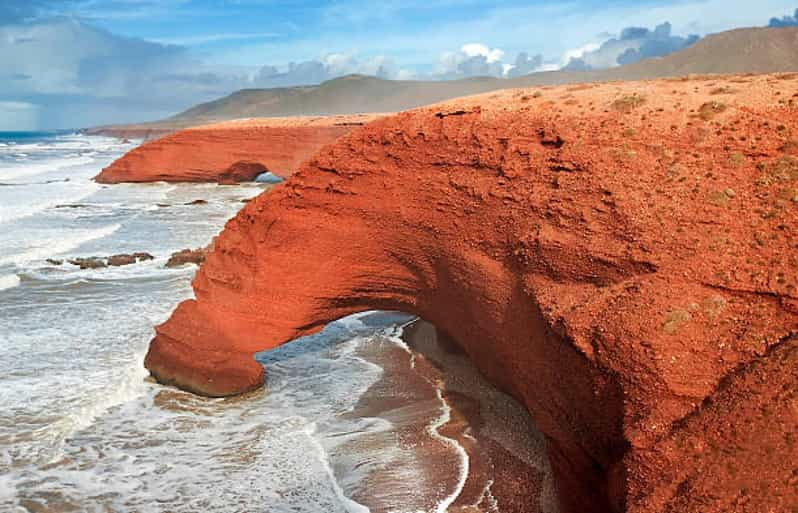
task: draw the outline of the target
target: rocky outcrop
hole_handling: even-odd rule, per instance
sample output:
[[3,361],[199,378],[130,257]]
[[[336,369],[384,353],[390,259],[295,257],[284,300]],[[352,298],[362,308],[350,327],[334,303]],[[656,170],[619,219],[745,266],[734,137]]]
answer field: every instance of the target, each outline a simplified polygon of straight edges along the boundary
[[357,126],[374,119],[375,115],[248,119],[185,129],[146,143],[132,150],[103,170],[94,180],[103,183],[140,182],[164,181],[169,182],[214,182],[229,184],[251,181],[260,174],[269,171],[284,178],[293,174],[303,162],[325,145],[331,143]]
[[[89,257],[81,257],[69,259],[68,263],[79,267],[84,270],[89,269],[100,269],[108,267],[117,267],[130,265],[141,262],[153,260],[154,258],[151,254],[144,252],[138,252],[130,254],[117,254],[106,257],[99,257],[95,256]],[[60,259],[47,259],[46,262],[52,265],[61,266],[64,261]]]
[[237,394],[262,386],[264,371],[251,355],[315,331],[333,319],[368,309],[402,310],[424,317],[462,346],[489,380],[524,404],[545,436],[564,512],[707,512],[790,511],[798,502],[798,160],[788,150],[798,135],[798,75],[667,81],[518,90],[471,98],[375,121],[320,152],[283,186],[252,201],[227,225],[194,280],[195,300],[183,301],[153,339],[145,363],[157,380],[212,397]]
[[194,264],[198,265],[204,262],[206,255],[209,250],[208,248],[199,248],[197,249],[183,249],[172,254],[165,265],[168,268],[178,267],[189,264]]

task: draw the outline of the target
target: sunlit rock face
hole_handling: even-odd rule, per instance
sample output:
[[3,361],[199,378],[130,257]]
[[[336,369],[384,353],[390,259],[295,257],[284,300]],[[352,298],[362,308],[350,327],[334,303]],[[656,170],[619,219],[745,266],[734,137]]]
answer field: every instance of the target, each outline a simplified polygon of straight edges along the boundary
[[181,303],[169,321],[158,327],[145,364],[157,379],[204,395],[221,396],[246,392],[263,384],[263,369],[251,355],[315,331],[333,319],[367,309],[399,310],[420,315],[458,343],[490,381],[524,404],[545,436],[564,512],[746,511],[753,503],[759,511],[785,511],[796,504],[798,352],[798,182],[797,76],[759,76],[577,86],[509,91],[464,99],[375,121],[322,150],[285,183],[249,203],[224,229],[193,282],[197,299]]

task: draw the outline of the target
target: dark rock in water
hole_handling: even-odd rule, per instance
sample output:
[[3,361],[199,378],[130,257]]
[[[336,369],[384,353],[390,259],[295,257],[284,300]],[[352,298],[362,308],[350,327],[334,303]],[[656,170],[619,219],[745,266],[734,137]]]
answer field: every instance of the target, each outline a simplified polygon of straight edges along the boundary
[[198,199],[191,202],[184,204],[187,205],[191,206],[194,205],[203,205],[208,204],[208,201],[203,199]]
[[111,266],[123,266],[145,261],[153,260],[154,258],[151,254],[144,252],[138,252],[131,254],[119,254],[108,257],[107,264]]
[[178,267],[186,264],[193,263],[198,265],[204,262],[207,250],[206,248],[194,249],[196,250],[186,249],[174,253],[166,263],[166,267]]
[[60,209],[69,208],[74,209],[83,208],[87,208],[88,206],[89,205],[76,203],[77,204],[61,204],[56,206],[55,208]]
[[[154,260],[154,256],[145,252],[137,252],[130,254],[117,254],[107,257],[99,257],[77,258],[68,260],[69,263],[78,266],[82,269],[100,269],[110,266],[114,267],[125,266],[146,261]],[[48,259],[47,262],[53,265],[61,265],[63,260]]]
[[242,203],[249,203],[254,198],[244,198],[239,201]]
[[137,258],[133,255],[127,254],[119,254],[108,257],[107,261],[107,265],[112,266],[123,266],[133,264],[137,262]]
[[70,264],[78,266],[83,270],[88,269],[94,269],[103,268],[107,267],[105,260],[97,257],[89,257],[87,258],[77,258],[69,260],[68,261]]
[[278,176],[271,172],[265,172],[260,174],[255,178],[255,182],[259,183],[274,184],[280,183],[284,181],[284,179]]

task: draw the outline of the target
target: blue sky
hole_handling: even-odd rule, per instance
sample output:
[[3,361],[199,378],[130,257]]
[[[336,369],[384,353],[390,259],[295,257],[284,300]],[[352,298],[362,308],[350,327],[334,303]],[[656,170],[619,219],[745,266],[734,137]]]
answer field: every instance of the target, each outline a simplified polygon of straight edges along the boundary
[[[243,87],[271,87],[315,82],[355,71],[395,79],[446,79],[488,74],[499,77],[541,69],[555,69],[571,63],[594,68],[613,66],[632,60],[673,51],[693,42],[689,35],[703,35],[737,27],[767,25],[771,17],[793,16],[798,0],[585,0],[553,1],[409,0],[404,2],[280,0],[1,0],[0,5],[0,129],[75,126],[154,119]],[[627,27],[647,27],[649,32],[625,31]]]

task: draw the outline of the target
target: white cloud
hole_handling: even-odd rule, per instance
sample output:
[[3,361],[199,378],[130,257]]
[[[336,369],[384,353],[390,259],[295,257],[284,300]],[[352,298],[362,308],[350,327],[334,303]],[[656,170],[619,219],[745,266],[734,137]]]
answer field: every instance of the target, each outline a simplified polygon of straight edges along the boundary
[[488,76],[499,77],[504,76],[506,67],[502,62],[504,51],[498,48],[491,48],[481,43],[470,43],[462,46],[458,52],[445,52],[441,54],[432,78],[447,79],[453,79],[477,76]]
[[664,56],[692,45],[700,38],[696,35],[683,37],[672,34],[672,27],[669,21],[658,25],[652,30],[642,27],[625,27],[617,37],[612,37],[600,44],[591,43],[580,48],[567,51],[562,60],[566,68],[578,70],[591,69],[605,69],[635,62],[647,58]]
[[484,45],[477,43],[462,45],[461,52],[469,57],[485,57],[487,63],[492,63],[501,61],[504,55],[504,51],[497,48],[491,49]]
[[[38,105],[38,117],[45,127],[76,127],[115,121],[137,121],[152,117],[161,117],[200,102],[224,95],[250,84],[245,74],[208,68],[190,57],[184,48],[118,36],[71,18],[55,18],[42,21],[0,25],[0,99]],[[29,121],[32,114],[17,114],[17,122]]]
[[601,47],[600,43],[591,42],[577,48],[568,50],[565,52],[560,60],[561,62],[561,67],[566,65],[573,59],[579,59],[583,58],[585,54],[596,51]]

